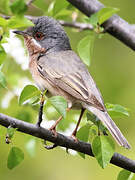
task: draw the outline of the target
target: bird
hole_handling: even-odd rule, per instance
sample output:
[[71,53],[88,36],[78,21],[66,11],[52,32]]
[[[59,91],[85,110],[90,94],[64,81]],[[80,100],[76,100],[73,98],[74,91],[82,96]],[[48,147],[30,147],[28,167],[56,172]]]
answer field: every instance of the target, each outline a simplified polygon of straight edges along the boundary
[[[29,68],[33,78],[36,84],[43,93],[47,89],[52,96],[63,96],[67,101],[68,106],[67,111],[75,107],[81,110],[80,116],[75,129],[72,134],[72,137],[76,137],[77,130],[85,110],[87,110],[94,114],[103,124],[109,131],[114,139],[119,145],[129,149],[130,145],[119,129],[109,115],[106,108],[101,94],[88,70],[86,66],[82,61],[80,57],[72,50],[69,39],[64,29],[57,20],[51,17],[47,16],[40,16],[31,20],[34,25],[22,31],[18,30],[14,31],[17,35],[20,35],[24,37],[25,44],[29,54]],[[52,131],[56,134],[56,128],[57,124],[61,121],[62,117],[61,115],[60,117],[50,129]],[[39,127],[43,118],[39,118],[38,123]],[[41,106],[42,111],[44,101],[42,97]]]

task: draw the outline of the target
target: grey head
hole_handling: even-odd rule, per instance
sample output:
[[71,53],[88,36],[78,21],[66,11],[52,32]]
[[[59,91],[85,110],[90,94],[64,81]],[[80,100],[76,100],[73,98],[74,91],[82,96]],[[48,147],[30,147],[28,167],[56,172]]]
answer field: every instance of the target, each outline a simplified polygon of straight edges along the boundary
[[47,16],[41,16],[41,17],[33,19],[32,22],[36,25],[32,27],[30,27],[24,31],[20,33],[20,31],[15,31],[15,33],[23,35],[23,33],[24,33],[30,36],[35,39],[38,44],[43,48],[45,48],[46,52],[52,52],[66,50],[71,50],[71,48],[68,36],[67,35],[63,28],[60,24],[59,22],[52,18]]

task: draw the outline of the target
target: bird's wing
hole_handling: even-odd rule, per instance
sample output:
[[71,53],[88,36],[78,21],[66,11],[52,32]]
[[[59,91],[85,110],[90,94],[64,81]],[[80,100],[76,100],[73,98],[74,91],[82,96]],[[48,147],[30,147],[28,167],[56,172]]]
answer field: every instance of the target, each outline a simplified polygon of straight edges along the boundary
[[100,93],[97,88],[93,80],[85,66],[77,55],[72,51],[62,51],[60,52],[50,53],[46,55],[41,57],[37,62],[38,66],[38,72],[39,70],[41,76],[46,79],[50,81],[53,85],[58,87],[60,88],[74,97],[78,100],[85,101],[83,102],[89,103],[95,106],[99,109],[104,110],[104,106]]

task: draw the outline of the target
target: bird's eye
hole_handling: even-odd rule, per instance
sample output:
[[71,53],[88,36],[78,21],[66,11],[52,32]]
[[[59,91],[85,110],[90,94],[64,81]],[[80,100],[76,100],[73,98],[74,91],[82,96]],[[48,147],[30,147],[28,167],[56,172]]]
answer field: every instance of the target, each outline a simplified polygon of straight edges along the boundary
[[34,36],[36,40],[40,41],[41,40],[42,40],[44,36],[43,33],[39,32],[36,32],[35,36]]

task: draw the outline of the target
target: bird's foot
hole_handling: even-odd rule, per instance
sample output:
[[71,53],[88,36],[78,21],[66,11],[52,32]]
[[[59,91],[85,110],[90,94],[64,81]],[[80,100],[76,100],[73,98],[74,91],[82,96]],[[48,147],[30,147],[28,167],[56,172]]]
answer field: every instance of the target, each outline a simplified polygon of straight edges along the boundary
[[[45,149],[50,150],[55,148],[56,146],[57,148],[57,144],[54,143],[53,145],[47,145],[46,142],[46,140],[44,144],[46,145],[44,145]],[[55,123],[51,128],[48,129],[53,133],[54,137],[57,137],[56,127]]]
[[78,140],[76,136],[76,133],[73,132],[70,137],[71,137],[77,144]]
[[55,124],[50,128],[49,129],[53,134],[56,138],[57,136],[56,128]]

